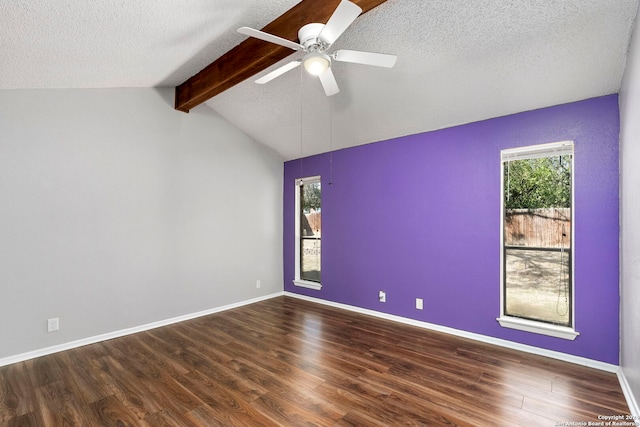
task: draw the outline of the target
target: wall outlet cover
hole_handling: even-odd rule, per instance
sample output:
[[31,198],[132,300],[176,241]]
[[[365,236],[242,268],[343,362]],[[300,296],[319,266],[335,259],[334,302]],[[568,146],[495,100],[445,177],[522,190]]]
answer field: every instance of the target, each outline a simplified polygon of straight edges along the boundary
[[47,320],[47,326],[48,332],[51,332],[59,330],[59,318],[52,318]]

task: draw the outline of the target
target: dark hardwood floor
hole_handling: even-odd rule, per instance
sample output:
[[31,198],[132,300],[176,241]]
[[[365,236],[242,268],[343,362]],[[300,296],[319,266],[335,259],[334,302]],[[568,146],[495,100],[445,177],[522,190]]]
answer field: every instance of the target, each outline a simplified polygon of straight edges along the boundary
[[556,421],[598,421],[598,415],[620,415],[629,411],[615,374],[463,339],[287,297],[280,297],[216,314],[19,363],[0,368],[0,425],[5,426],[342,426],[354,425],[371,426],[419,425],[424,426],[554,426]]

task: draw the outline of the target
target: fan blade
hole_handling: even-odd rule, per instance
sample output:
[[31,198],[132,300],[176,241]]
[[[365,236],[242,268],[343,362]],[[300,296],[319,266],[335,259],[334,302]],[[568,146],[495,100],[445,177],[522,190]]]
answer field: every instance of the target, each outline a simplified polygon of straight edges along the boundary
[[390,68],[394,66],[398,57],[395,55],[367,52],[350,50],[338,50],[332,54],[332,58],[337,61],[346,62],[369,65]]
[[355,4],[347,0],[342,0],[319,34],[318,39],[329,46],[333,44],[340,36],[353,22],[362,12],[361,8]]
[[301,61],[292,61],[277,69],[267,74],[255,81],[255,83],[264,84],[289,71],[295,68],[301,64]]
[[333,74],[330,67],[323,72],[319,75],[319,78],[326,95],[331,96],[339,92],[339,89],[337,83]]
[[303,46],[299,44],[283,38],[267,33],[247,27],[240,27],[237,31],[242,34],[250,36],[265,41],[280,45],[294,50],[298,50],[303,49]]

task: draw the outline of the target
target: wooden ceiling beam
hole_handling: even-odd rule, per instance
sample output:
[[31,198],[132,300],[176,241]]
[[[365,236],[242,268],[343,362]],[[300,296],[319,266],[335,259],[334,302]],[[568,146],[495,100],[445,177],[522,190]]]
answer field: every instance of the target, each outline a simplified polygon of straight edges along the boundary
[[[175,109],[185,112],[203,103],[218,94],[255,75],[293,53],[291,49],[250,37],[244,41],[184,82],[175,88]],[[303,0],[261,30],[293,41],[297,41],[298,29],[308,23],[317,22],[326,23],[341,0]],[[350,0],[363,9],[364,13],[387,1],[385,0]]]

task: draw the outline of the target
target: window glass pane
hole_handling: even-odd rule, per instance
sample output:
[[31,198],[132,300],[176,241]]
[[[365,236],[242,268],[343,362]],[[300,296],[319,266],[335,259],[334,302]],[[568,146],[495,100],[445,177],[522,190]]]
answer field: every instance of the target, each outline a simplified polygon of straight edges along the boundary
[[504,163],[504,252],[504,311],[506,315],[567,326],[571,326],[571,282],[571,214],[571,155],[508,161]]
[[316,282],[320,282],[321,280],[320,262],[321,244],[320,239],[302,239],[301,273],[301,279]]
[[321,282],[321,237],[322,233],[321,208],[321,186],[320,182],[304,183],[300,189],[301,193],[300,232],[300,273],[301,279],[316,282]]

